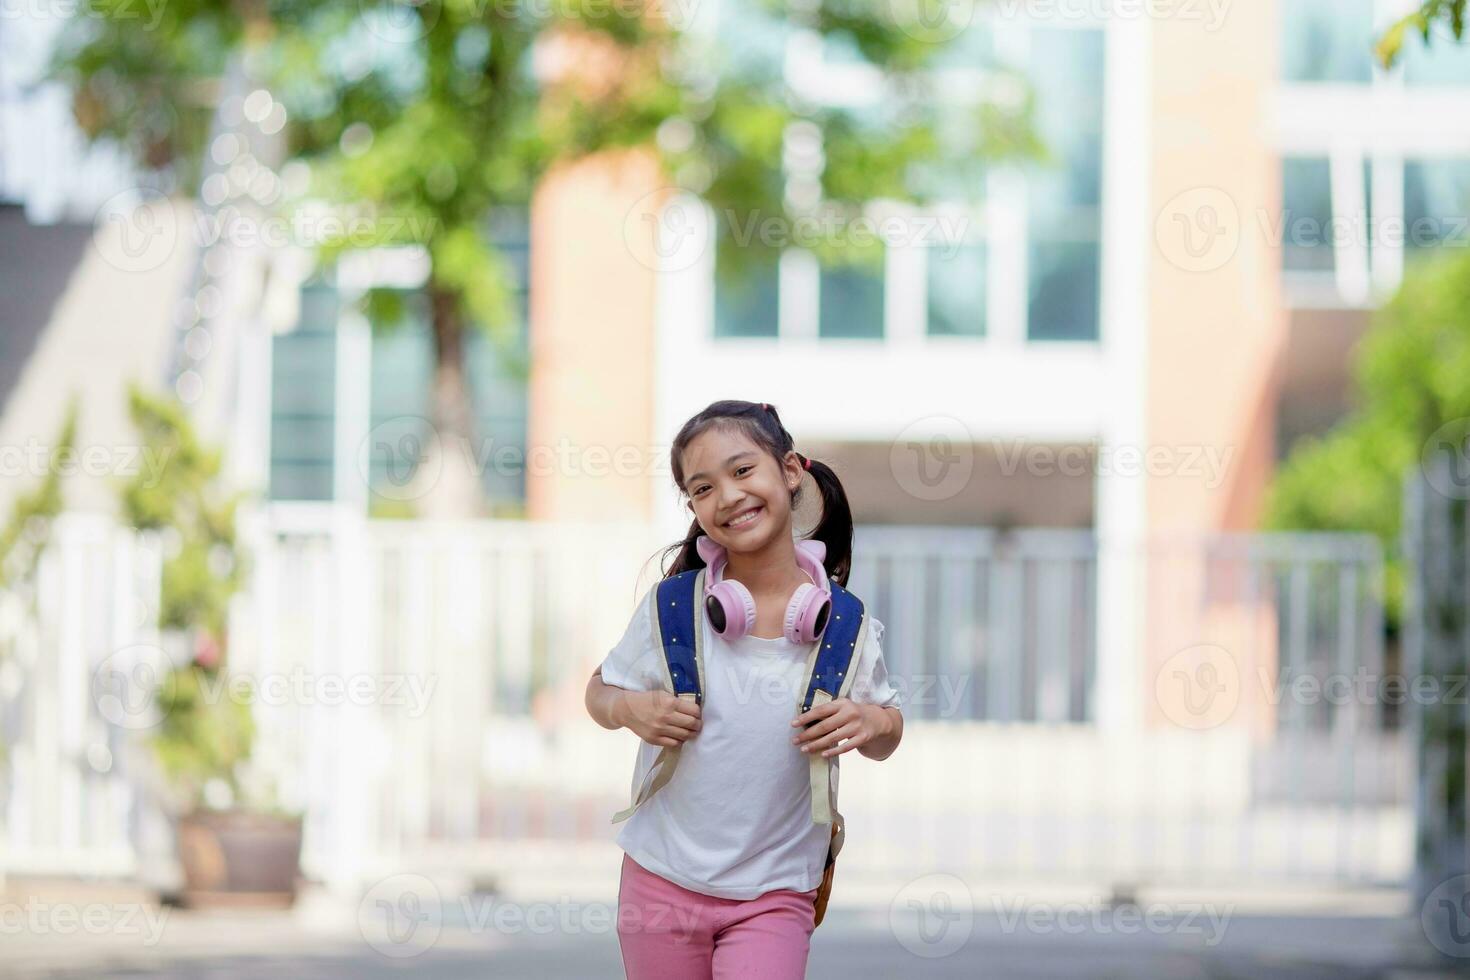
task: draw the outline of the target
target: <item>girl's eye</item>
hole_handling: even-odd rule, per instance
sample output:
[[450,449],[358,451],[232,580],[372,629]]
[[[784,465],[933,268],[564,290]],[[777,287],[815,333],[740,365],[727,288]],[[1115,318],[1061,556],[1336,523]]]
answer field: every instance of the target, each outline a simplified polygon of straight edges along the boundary
[[748,470],[752,470],[754,466],[746,465],[737,469],[736,474],[738,477]]

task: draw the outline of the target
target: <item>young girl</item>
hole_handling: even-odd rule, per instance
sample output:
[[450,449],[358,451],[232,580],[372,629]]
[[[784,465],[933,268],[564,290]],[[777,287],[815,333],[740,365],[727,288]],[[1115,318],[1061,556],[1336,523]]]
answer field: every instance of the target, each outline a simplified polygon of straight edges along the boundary
[[606,729],[629,728],[642,739],[634,784],[641,787],[661,750],[678,747],[679,760],[671,778],[633,812],[618,837],[624,856],[619,896],[618,930],[625,970],[630,980],[763,977],[778,980],[804,977],[817,895],[831,841],[831,826],[813,821],[811,752],[832,759],[854,748],[875,761],[888,757],[901,741],[902,717],[879,648],[883,625],[870,615],[860,650],[853,654],[851,693],[797,715],[811,644],[791,642],[786,614],[798,587],[824,585],[799,565],[792,516],[811,512],[819,502],[821,517],[809,535],[828,577],[844,588],[851,566],[852,522],[846,495],[833,469],[797,453],[773,406],[720,400],[691,419],[680,429],[671,449],[672,473],[695,518],[666,577],[723,562],[722,579],[741,582],[754,601],[753,624],[745,635],[726,641],[704,616],[702,704],[670,693],[652,607],[656,586],[640,602],[623,636],[588,682],[588,713]]

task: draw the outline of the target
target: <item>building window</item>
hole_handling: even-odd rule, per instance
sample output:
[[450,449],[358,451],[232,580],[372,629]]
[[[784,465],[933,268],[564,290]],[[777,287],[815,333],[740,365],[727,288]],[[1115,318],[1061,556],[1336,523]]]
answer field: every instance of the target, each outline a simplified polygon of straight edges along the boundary
[[1029,236],[1029,285],[1027,338],[1034,340],[1097,340],[1099,333],[1101,222],[1101,171],[1103,120],[1104,39],[1101,32],[1090,30],[1039,30],[1032,33],[1029,76],[1038,95],[1036,123],[1042,139],[1055,161],[1051,166],[1031,167],[1028,176]]
[[1442,245],[1464,247],[1470,244],[1470,229],[1466,228],[1470,209],[1470,160],[1407,160],[1404,167],[1404,240],[1407,257],[1414,257]]
[[1286,82],[1321,83],[1326,82],[1368,84],[1372,81],[1373,66],[1371,53],[1374,36],[1373,0],[1284,0],[1281,6],[1283,21],[1282,71]]
[[1411,86],[1460,86],[1470,84],[1470,50],[1464,42],[1458,41],[1447,31],[1439,26],[1432,30],[1429,44],[1424,44],[1421,37],[1411,34],[1402,50],[1401,58],[1405,83]]
[[274,339],[272,350],[270,497],[280,500],[325,501],[334,497],[334,453],[336,326],[339,314],[339,296],[333,284],[318,278],[302,286],[300,300],[300,320],[295,330]]
[[874,268],[867,264],[825,265],[820,271],[819,316],[819,336],[823,338],[880,339],[884,336],[884,275],[882,267]]
[[[468,328],[465,339],[465,363],[474,411],[470,461],[478,470],[485,495],[494,508],[514,512],[524,502],[527,411],[529,232],[525,211],[498,211],[488,222],[488,231],[506,264],[513,293],[513,322],[505,339],[492,338],[485,330]],[[422,289],[398,291],[400,317],[394,322],[374,323],[370,416],[375,440],[368,457],[374,506],[381,512],[390,512],[412,474],[404,470],[405,461],[420,458],[414,446],[427,444],[435,356],[428,296]]]
[[1282,228],[1283,268],[1289,271],[1312,272],[1331,272],[1335,265],[1330,233],[1333,215],[1329,161],[1325,158],[1283,158],[1282,165],[1283,205]]
[[[961,215],[984,201],[975,221],[952,241],[924,242],[923,266],[899,258],[892,266],[903,279],[890,284],[883,270],[870,265],[796,263],[779,276],[777,260],[746,261],[732,274],[721,257],[715,277],[713,334],[716,338],[775,337],[784,329],[800,337],[881,339],[886,336],[885,299],[890,286],[898,290],[895,311],[921,310],[922,324],[900,324],[903,333],[920,332],[932,336],[1095,342],[1100,337],[1102,246],[1102,162],[1104,129],[1105,35],[1100,27],[1009,29],[1011,52],[1002,60],[994,26],[979,20],[946,47],[930,67],[939,106],[938,130],[942,159],[911,170],[908,186],[928,199],[945,202],[942,212]],[[997,61],[1028,75],[1036,94],[1035,126],[1051,157],[1045,164],[986,165],[975,90]],[[797,60],[801,70],[786,77],[825,80],[802,97],[835,100],[852,110],[851,124],[872,130],[879,141],[892,124],[895,107],[871,74],[850,71],[863,60],[851,38],[826,38],[816,67]],[[776,324],[782,284],[800,294],[787,308],[788,315],[807,316],[815,303],[817,323]],[[720,24],[734,25],[752,0],[721,2]],[[991,282],[987,271],[994,267],[1030,271],[1005,282]],[[998,241],[987,237],[992,223],[1019,231]],[[995,310],[1015,311],[1004,324],[988,322],[993,295]],[[987,192],[1009,182],[1015,191],[986,202]]]
[[1098,312],[1100,296],[1100,256],[1096,242],[1070,242],[1054,240],[1034,240],[1030,251],[1029,340],[1047,340],[1094,341],[1098,339]]
[[[340,460],[335,452],[338,331],[344,306],[334,285],[318,279],[303,286],[298,328],[273,341],[270,497],[277,500],[328,501],[335,498],[337,466],[358,467],[355,446]],[[372,323],[368,411],[372,442],[368,447],[368,476],[373,513],[392,515],[406,513],[402,492],[414,475],[409,469],[428,446],[435,360],[428,297],[422,288],[380,290],[369,317]],[[502,340],[472,327],[465,336],[466,367],[474,410],[475,443],[470,449],[489,501],[508,516],[519,512],[524,503],[527,406],[529,249],[528,216],[523,211],[496,213],[486,224],[508,267],[514,321]]]
[[986,332],[987,283],[986,272],[988,251],[985,245],[965,245],[959,247],[937,246],[927,249],[928,333],[933,336],[984,337]]
[[722,244],[730,253],[721,255],[715,278],[715,336],[719,338],[752,337],[774,337],[778,335],[779,250],[762,247],[741,247],[732,242]]

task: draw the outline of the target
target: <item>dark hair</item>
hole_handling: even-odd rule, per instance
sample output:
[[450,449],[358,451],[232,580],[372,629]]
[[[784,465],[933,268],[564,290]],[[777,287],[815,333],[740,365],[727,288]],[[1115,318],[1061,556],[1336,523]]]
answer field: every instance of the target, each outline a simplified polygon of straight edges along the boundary
[[[685,423],[674,439],[671,450],[671,467],[674,481],[681,494],[686,495],[682,455],[692,440],[710,428],[721,427],[740,431],[784,465],[785,454],[793,450],[793,437],[783,426],[774,405],[737,400],[722,400],[713,403]],[[826,546],[824,565],[829,577],[840,585],[846,585],[851,565],[853,522],[847,496],[836,473],[828,465],[798,454],[820,490],[822,518],[810,536]],[[665,578],[690,570],[705,567],[705,562],[697,552],[696,541],[705,532],[695,517],[684,539],[663,549],[665,561],[671,552],[678,552],[675,562],[664,573]],[[793,494],[793,507],[799,502],[805,483]]]

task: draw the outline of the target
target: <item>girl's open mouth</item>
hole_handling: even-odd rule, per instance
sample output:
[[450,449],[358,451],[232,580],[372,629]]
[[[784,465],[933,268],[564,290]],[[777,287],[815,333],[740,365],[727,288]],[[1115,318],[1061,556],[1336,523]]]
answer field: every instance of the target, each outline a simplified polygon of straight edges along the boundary
[[743,513],[724,525],[727,530],[736,531],[742,530],[757,523],[763,514],[765,509],[763,505]]

